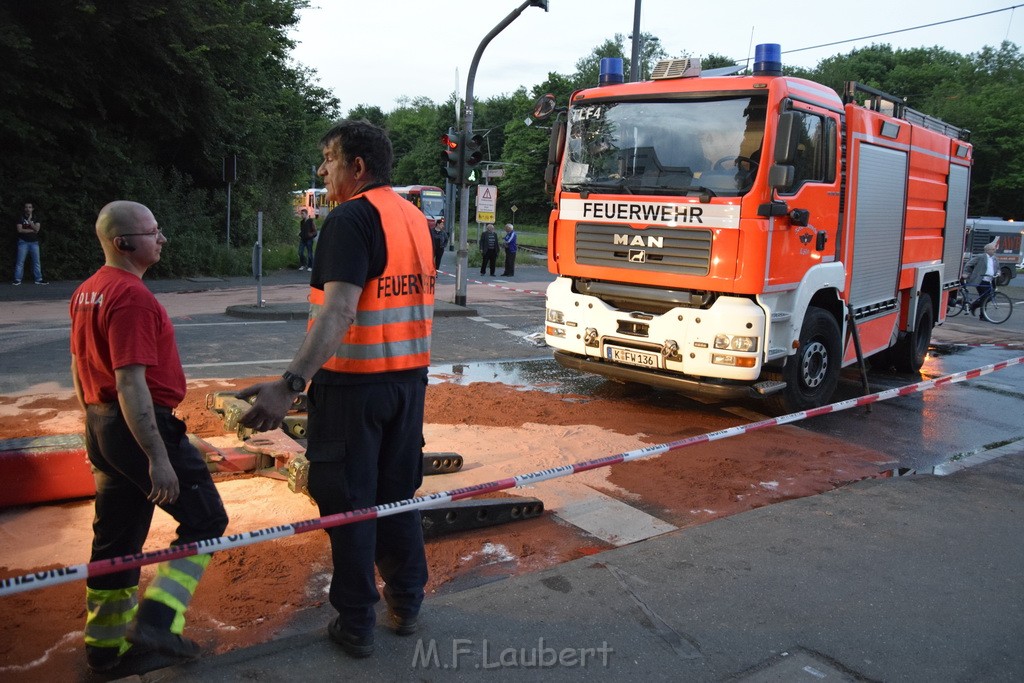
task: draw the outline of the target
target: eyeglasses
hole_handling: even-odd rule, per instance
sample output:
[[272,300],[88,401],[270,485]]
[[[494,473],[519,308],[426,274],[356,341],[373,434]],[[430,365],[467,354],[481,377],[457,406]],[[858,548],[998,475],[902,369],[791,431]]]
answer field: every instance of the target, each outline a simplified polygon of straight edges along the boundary
[[152,232],[138,233],[126,233],[118,235],[118,237],[137,236],[150,236],[163,235],[163,230],[158,228],[157,230]]

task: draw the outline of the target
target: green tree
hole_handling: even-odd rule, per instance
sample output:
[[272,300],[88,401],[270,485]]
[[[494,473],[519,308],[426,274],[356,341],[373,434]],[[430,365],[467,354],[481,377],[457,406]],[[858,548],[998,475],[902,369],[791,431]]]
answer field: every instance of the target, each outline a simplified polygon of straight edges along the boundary
[[307,170],[315,136],[336,112],[337,101],[313,82],[313,72],[287,62],[293,44],[286,34],[306,0],[37,0],[0,4],[0,149],[0,210],[8,212],[28,198],[37,204],[47,224],[45,247],[48,272],[54,278],[81,277],[101,259],[91,231],[98,208],[114,198],[132,198],[149,204],[174,241],[154,273],[221,272],[248,261],[248,254],[222,250],[226,217],[222,159],[238,154],[240,175],[232,196],[233,243],[248,246],[255,236],[256,213],[264,210],[268,236],[292,232],[288,193],[298,176]]
[[1024,216],[1024,116],[1019,105],[1020,93],[1024,91],[1024,58],[1015,44],[1004,42],[998,49],[987,47],[975,54],[965,56],[937,47],[893,50],[890,45],[877,45],[822,60],[815,69],[796,74],[826,84],[842,94],[845,81],[857,81],[901,98],[912,108],[969,131],[975,151],[969,212],[973,215],[989,215],[1020,219]]

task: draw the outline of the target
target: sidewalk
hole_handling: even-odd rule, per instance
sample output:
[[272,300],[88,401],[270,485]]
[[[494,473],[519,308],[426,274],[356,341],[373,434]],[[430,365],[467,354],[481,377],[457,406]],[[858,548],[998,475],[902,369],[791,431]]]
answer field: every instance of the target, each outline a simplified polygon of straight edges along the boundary
[[823,494],[780,503],[574,561],[537,574],[517,577],[425,601],[420,633],[403,639],[378,626],[375,656],[365,660],[351,660],[318,628],[274,642],[145,674],[141,681],[274,681],[439,680],[476,681],[592,680],[771,681],[1012,681],[1024,678],[1024,652],[1019,645],[1024,626],[1024,585],[1019,579],[1024,557],[1020,530],[1024,515],[1024,451],[943,477],[919,476],[865,481]]

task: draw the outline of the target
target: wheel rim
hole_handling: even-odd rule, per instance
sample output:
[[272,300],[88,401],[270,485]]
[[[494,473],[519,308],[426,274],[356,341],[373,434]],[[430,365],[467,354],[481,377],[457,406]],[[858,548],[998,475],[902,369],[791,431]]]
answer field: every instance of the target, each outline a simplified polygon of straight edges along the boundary
[[801,358],[801,378],[804,385],[809,388],[815,388],[823,382],[826,376],[828,368],[828,350],[820,341],[813,341],[806,346]]

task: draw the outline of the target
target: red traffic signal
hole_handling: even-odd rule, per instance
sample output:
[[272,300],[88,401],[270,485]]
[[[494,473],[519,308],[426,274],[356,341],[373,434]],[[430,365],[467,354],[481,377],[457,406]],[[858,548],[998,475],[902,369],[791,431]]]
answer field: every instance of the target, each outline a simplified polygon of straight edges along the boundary
[[441,169],[442,173],[447,181],[456,184],[463,184],[462,176],[461,139],[460,134],[451,129],[448,134],[443,135],[441,139],[444,148],[441,155],[442,164]]

